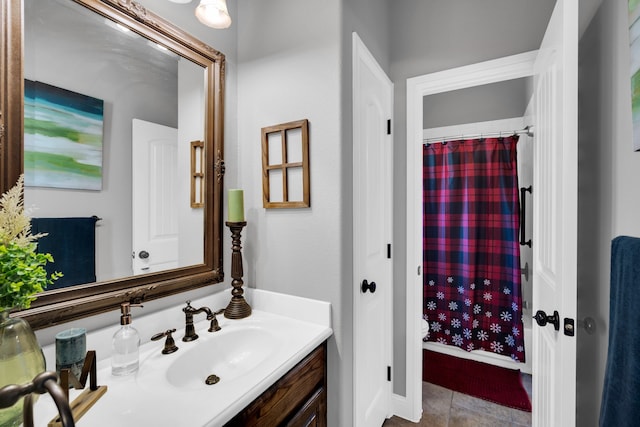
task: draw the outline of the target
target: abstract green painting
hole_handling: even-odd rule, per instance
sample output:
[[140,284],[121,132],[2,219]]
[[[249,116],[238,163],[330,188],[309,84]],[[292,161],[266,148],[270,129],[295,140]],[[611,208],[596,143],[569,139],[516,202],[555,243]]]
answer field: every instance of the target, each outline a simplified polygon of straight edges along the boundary
[[101,190],[102,186],[103,122],[104,104],[102,100],[36,81],[25,80],[24,116],[25,141],[24,158],[25,185],[35,187],[47,187],[88,190]]
[[635,151],[640,151],[640,0],[628,0],[629,27],[630,59],[631,88],[633,131],[633,146]]

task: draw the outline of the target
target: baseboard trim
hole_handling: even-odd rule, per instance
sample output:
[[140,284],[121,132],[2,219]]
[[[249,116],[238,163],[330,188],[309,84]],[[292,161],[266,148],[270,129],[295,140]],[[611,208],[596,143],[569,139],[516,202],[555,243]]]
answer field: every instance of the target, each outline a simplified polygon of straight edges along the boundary
[[415,413],[414,415],[414,406],[405,396],[401,396],[397,394],[392,394],[392,410],[394,415],[412,422],[417,423],[421,420],[422,414],[422,409],[420,409],[417,418]]

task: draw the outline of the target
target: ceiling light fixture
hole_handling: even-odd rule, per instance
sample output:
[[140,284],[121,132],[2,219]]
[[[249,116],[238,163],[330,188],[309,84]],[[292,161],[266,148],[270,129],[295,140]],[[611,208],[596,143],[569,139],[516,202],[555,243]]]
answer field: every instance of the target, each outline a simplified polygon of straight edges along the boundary
[[[225,29],[230,27],[232,21],[227,8],[226,0],[201,0],[195,11],[195,15],[200,22],[205,25],[217,29]],[[174,3],[185,4],[190,2],[193,0],[168,0]]]
[[200,4],[196,8],[195,15],[200,22],[210,27],[217,29],[225,29],[230,27],[232,21],[227,8],[226,0],[200,0]]

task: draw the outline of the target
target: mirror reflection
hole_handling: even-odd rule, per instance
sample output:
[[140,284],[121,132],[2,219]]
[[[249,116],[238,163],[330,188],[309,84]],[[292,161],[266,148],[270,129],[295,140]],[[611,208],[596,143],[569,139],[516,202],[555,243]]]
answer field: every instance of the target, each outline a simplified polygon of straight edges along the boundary
[[24,138],[25,204],[34,219],[34,231],[50,233],[40,241],[41,250],[52,253],[56,261],[51,268],[65,274],[56,287],[106,281],[204,263],[204,208],[191,206],[191,142],[205,139],[206,69],[137,34],[129,29],[69,0],[24,0],[25,133]]

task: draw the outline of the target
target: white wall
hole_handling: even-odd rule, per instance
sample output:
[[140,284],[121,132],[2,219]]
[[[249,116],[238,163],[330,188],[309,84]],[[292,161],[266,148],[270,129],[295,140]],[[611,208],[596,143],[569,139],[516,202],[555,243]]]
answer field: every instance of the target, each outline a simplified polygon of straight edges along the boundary
[[[44,2],[35,7],[28,1],[25,9],[27,32],[25,39],[25,77],[104,100],[103,171],[103,186],[101,191],[71,190],[28,187],[25,192],[25,206],[35,205],[34,217],[96,216],[104,218],[96,224],[96,275],[98,281],[131,275],[131,163],[131,119],[138,118],[173,127],[177,127],[177,83],[175,78],[177,67],[175,61],[165,61],[163,52],[151,52],[146,59],[152,62],[165,64],[169,68],[165,70],[148,66],[148,62],[126,54],[120,48],[106,48],[98,32],[86,34],[86,28],[73,23],[71,12],[51,2]],[[130,42],[131,37],[116,33],[107,40]],[[105,24],[104,28],[116,32]]]
[[[342,270],[345,265],[341,248],[343,219],[342,208],[342,151],[340,133],[341,120],[340,89],[340,4],[338,0],[320,2],[308,0],[292,2],[283,0],[263,1],[239,0],[238,6],[238,162],[234,165],[240,172],[238,187],[244,189],[247,226],[244,233],[245,284],[252,287],[323,300],[331,302],[334,334],[328,345],[328,406],[329,425],[349,425],[342,400],[351,394],[342,361],[345,356],[342,319]],[[311,207],[302,209],[263,209],[262,202],[261,128],[301,119],[309,119],[309,144]]]
[[628,28],[626,2],[604,0],[580,41],[579,110],[579,212],[578,318],[582,320],[589,317],[594,319],[596,328],[592,335],[582,328],[578,329],[578,369],[577,382],[578,404],[578,425],[595,425],[599,415],[608,343],[610,263],[610,240],[619,235],[640,236],[640,200],[636,186],[640,179],[640,153],[633,151],[631,117]]
[[178,246],[179,266],[198,264],[203,263],[204,243],[204,208],[191,208],[191,141],[200,141],[204,139],[205,123],[205,72],[203,68],[187,60],[181,59],[178,65],[178,136],[179,192],[178,213],[179,217]]
[[[338,38],[339,7],[337,1],[321,4],[309,1],[290,2],[274,0],[268,4],[239,0],[238,115],[239,187],[244,189],[246,218],[249,224],[243,234],[244,258],[248,266],[246,283],[250,286],[314,298],[332,296],[326,292],[340,282],[341,255],[339,249],[341,174],[335,167],[341,162],[340,129]],[[311,207],[302,209],[263,209],[262,204],[261,128],[305,118],[310,122],[310,163]],[[314,20],[299,19],[306,14],[315,16]]]
[[454,125],[464,123],[474,123],[523,116],[530,96],[527,95],[527,87],[531,85],[532,77],[509,80],[430,95],[423,98],[423,129]]

